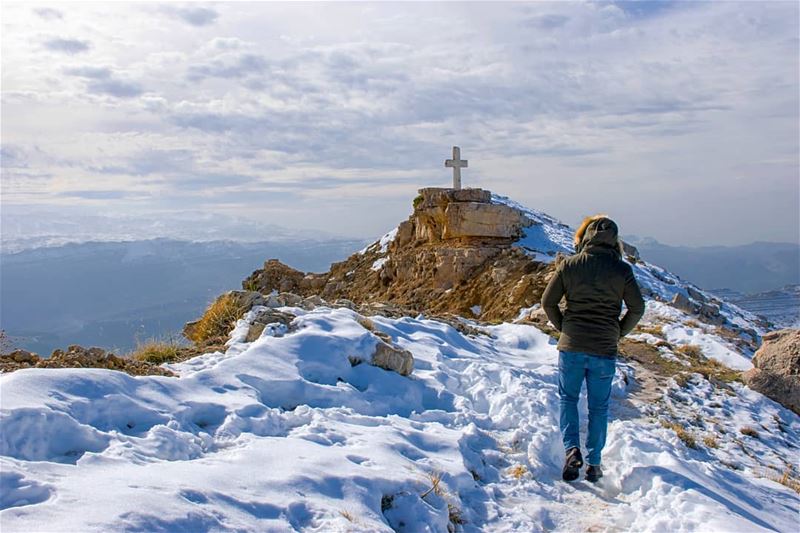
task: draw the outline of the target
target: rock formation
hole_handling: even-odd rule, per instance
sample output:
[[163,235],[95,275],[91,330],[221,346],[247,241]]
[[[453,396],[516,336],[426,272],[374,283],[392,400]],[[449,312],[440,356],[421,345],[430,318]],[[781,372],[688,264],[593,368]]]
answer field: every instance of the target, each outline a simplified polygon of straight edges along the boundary
[[6,355],[0,355],[0,372],[10,372],[27,368],[99,368],[122,371],[132,375],[156,375],[173,376],[172,372],[160,366],[109,353],[100,348],[86,348],[76,345],[71,345],[65,350],[55,350],[49,358],[43,358],[34,353],[23,350],[16,350]]
[[763,344],[753,357],[754,368],[744,373],[743,378],[746,384],[751,388],[758,391],[797,413],[800,414],[800,329],[784,329],[768,333],[763,336]]
[[341,262],[333,264],[330,271],[322,274],[303,273],[272,259],[243,282],[244,288],[267,294],[273,291],[292,291],[304,296],[319,295],[330,303],[344,298],[359,305],[386,301],[411,311],[479,317],[487,322],[514,319],[521,307],[529,307],[538,301],[552,266],[535,261],[521,249],[513,245],[534,222],[512,207],[491,202],[491,192],[481,189],[454,189],[426,188],[420,190],[410,217],[399,225],[390,242],[377,243]]

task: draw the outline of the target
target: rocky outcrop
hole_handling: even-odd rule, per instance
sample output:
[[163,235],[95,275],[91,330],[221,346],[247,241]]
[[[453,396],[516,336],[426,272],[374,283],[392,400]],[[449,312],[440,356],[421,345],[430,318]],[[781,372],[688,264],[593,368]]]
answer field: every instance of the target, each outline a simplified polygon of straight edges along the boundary
[[710,324],[719,325],[725,323],[725,319],[721,314],[721,308],[722,302],[712,297],[707,297],[701,292],[689,286],[685,294],[677,292],[670,303],[672,306],[685,312],[696,316],[705,322]]
[[[515,320],[521,309],[531,307],[538,302],[558,259],[556,250],[568,251],[564,235],[570,229],[554,220],[533,215],[504,202],[493,202],[491,192],[481,189],[422,188],[413,203],[414,211],[391,234],[341,262],[333,264],[328,272],[304,274],[272,259],[243,282],[244,288],[266,294],[290,290],[305,298],[317,295],[328,303],[346,299],[359,309],[368,304],[389,303],[410,313],[423,312],[437,317],[449,314],[476,318],[485,322]],[[758,334],[727,321],[722,307],[727,304],[656,268],[647,270],[655,279],[679,289],[663,292],[677,294],[671,304],[708,324],[729,327],[736,333],[749,333],[748,338],[734,340],[752,353]],[[551,224],[543,229],[544,241],[554,229],[560,234],[552,249],[534,255],[520,247],[520,238],[527,234],[536,236],[539,224]],[[636,247],[623,243],[624,256],[631,262],[640,261]],[[641,288],[646,295],[656,299],[664,297],[645,286]],[[544,262],[542,255],[550,255],[555,261]]]
[[517,210],[505,205],[491,203],[491,192],[481,189],[450,189],[426,188],[420,190],[411,216],[400,224],[392,242],[378,243],[342,262],[333,264],[330,271],[322,274],[304,274],[272,259],[243,282],[243,287],[266,294],[289,289],[305,297],[318,295],[327,302],[350,301],[353,308],[387,301],[405,312],[421,312],[475,316],[472,310],[480,308],[481,320],[506,320],[515,318],[520,307],[527,307],[537,302],[545,285],[545,276],[553,267],[535,261],[513,244],[533,222]]
[[65,350],[55,350],[49,358],[42,358],[37,354],[23,350],[15,350],[9,354],[0,356],[0,372],[10,372],[26,368],[99,368],[122,371],[132,375],[153,375],[174,376],[172,372],[157,365],[120,356],[107,352],[100,348],[86,348],[76,345],[71,345]]
[[753,357],[754,368],[744,373],[743,378],[745,383],[751,388],[758,391],[800,415],[800,329],[784,329],[764,335],[762,345]]

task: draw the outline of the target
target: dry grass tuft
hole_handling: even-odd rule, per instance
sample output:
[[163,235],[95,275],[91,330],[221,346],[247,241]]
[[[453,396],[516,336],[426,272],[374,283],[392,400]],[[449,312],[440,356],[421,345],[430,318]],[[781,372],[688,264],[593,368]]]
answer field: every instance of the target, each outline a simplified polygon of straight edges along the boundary
[[209,306],[202,317],[198,322],[195,327],[190,340],[198,344],[204,343],[210,340],[220,338],[226,338],[234,327],[236,321],[244,314],[245,309],[237,304],[235,297],[229,294],[225,294],[220,297]]
[[528,469],[525,465],[519,464],[508,469],[508,474],[518,480],[522,478],[526,474],[528,473]]
[[[448,514],[450,523],[454,525],[462,525],[465,523],[464,519],[462,515],[461,509],[454,504],[448,502]],[[447,530],[450,530],[449,526]]]
[[663,329],[662,325],[656,324],[641,324],[636,327],[636,332],[643,333],[651,334],[657,337],[663,337]]
[[346,510],[340,510],[340,515],[346,519],[350,522],[355,522],[355,518],[353,514],[350,511]]
[[791,466],[787,466],[783,473],[777,477],[768,477],[771,479],[791,489],[800,494],[800,481],[794,476],[793,467]]
[[800,494],[800,481],[794,471],[794,466],[790,464],[787,464],[783,472],[771,467],[766,471],[762,473],[756,471],[756,475],[776,482]]
[[129,355],[132,359],[158,365],[165,363],[175,362],[181,359],[181,347],[179,343],[176,339],[167,339],[165,340],[151,339],[141,343],[137,343],[135,350]]
[[694,436],[687,430],[683,426],[676,422],[668,422],[662,420],[661,425],[666,428],[673,430],[681,441],[688,447],[693,449],[697,449],[697,444]]
[[716,436],[715,436],[711,434],[707,434],[703,439],[703,443],[704,443],[706,447],[715,449],[719,447],[719,444],[717,439]]
[[702,352],[702,348],[699,346],[691,344],[684,344],[676,347],[674,351],[686,356],[692,359],[700,359],[704,357]]
[[755,438],[759,439],[759,434],[757,430],[749,426],[744,426],[739,429],[739,431],[741,434]]
[[435,471],[427,474],[429,480],[432,486],[419,497],[423,499],[427,496],[432,492],[439,496],[443,496],[445,493],[445,488],[441,485],[442,479],[442,472]]
[[673,378],[678,386],[681,388],[686,388],[690,381],[691,374],[685,372],[676,374]]

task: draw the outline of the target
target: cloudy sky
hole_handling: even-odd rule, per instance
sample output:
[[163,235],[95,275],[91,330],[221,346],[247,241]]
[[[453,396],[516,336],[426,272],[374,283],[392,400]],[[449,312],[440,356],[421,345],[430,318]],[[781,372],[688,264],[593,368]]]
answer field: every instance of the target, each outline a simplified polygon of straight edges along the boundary
[[798,2],[787,2],[549,3],[104,3],[2,4],[2,207],[16,211],[30,208],[158,216],[199,210],[357,237],[377,236],[408,216],[417,187],[449,185],[452,177],[442,163],[455,143],[469,162],[464,185],[488,188],[574,225],[583,215],[606,211],[620,222],[624,233],[651,236],[666,243],[695,245],[800,240],[800,193],[798,181]]

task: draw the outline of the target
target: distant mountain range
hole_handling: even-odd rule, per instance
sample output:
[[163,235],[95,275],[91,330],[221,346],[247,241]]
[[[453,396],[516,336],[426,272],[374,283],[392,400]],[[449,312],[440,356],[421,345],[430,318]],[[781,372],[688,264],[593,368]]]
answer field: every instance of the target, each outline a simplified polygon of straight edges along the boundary
[[39,206],[3,205],[0,215],[0,248],[3,253],[11,253],[34,248],[58,246],[70,243],[120,241],[137,241],[160,238],[184,241],[219,241],[287,243],[298,241],[345,241],[349,239],[319,230],[300,230],[241,217],[198,211],[167,213],[124,214],[97,212],[88,212],[84,209],[65,207],[56,210]]
[[758,293],[744,294],[731,290],[721,289],[713,291],[717,295],[747,310],[764,317],[779,327],[787,327],[800,328],[800,285],[789,285],[780,289]]
[[[42,225],[36,232],[9,225],[4,217],[2,265],[0,272],[0,325],[15,341],[15,345],[46,355],[54,349],[75,343],[127,351],[139,340],[176,334],[185,322],[199,315],[207,304],[222,291],[239,288],[241,280],[272,257],[300,270],[320,272],[364,246],[367,241],[333,237],[315,232],[295,233],[277,226],[266,229],[275,237],[258,242],[236,242],[224,240],[197,242],[171,238],[56,244],[82,238],[83,234],[71,234],[54,222]],[[694,248],[667,246],[648,239],[628,238],[647,260],[671,270],[702,287],[714,289],[720,295],[781,325],[791,325],[800,304],[800,296],[796,288],[780,289],[787,285],[800,285],[797,245],[762,243],[733,247],[710,247]],[[204,221],[176,219],[169,224],[159,223],[166,233],[198,237],[205,235],[263,235],[264,228],[247,232],[241,220],[215,216],[216,229],[211,233],[203,230]],[[100,217],[95,220],[98,234],[125,236],[126,226],[120,219]],[[70,229],[86,226],[93,221],[84,221]],[[26,249],[40,244],[49,246]]]
[[790,285],[800,285],[800,245],[793,243],[780,243],[758,242],[737,246],[716,246],[694,247],[664,245],[651,238],[628,236],[625,240],[638,248],[643,259],[666,268],[686,280],[706,289],[729,289],[744,294],[771,291]]
[[332,261],[343,259],[364,245],[363,241],[342,239],[325,241],[296,239],[292,241],[244,243],[227,241],[191,242],[167,239],[126,242],[86,242],[2,254],[0,273],[0,326],[14,340],[14,345],[46,355],[69,344],[81,344],[125,351],[133,348],[138,339],[159,338],[178,332],[186,321],[198,316],[209,302],[222,291],[241,288],[241,280],[270,258],[277,258],[297,268],[309,271],[325,271]]

